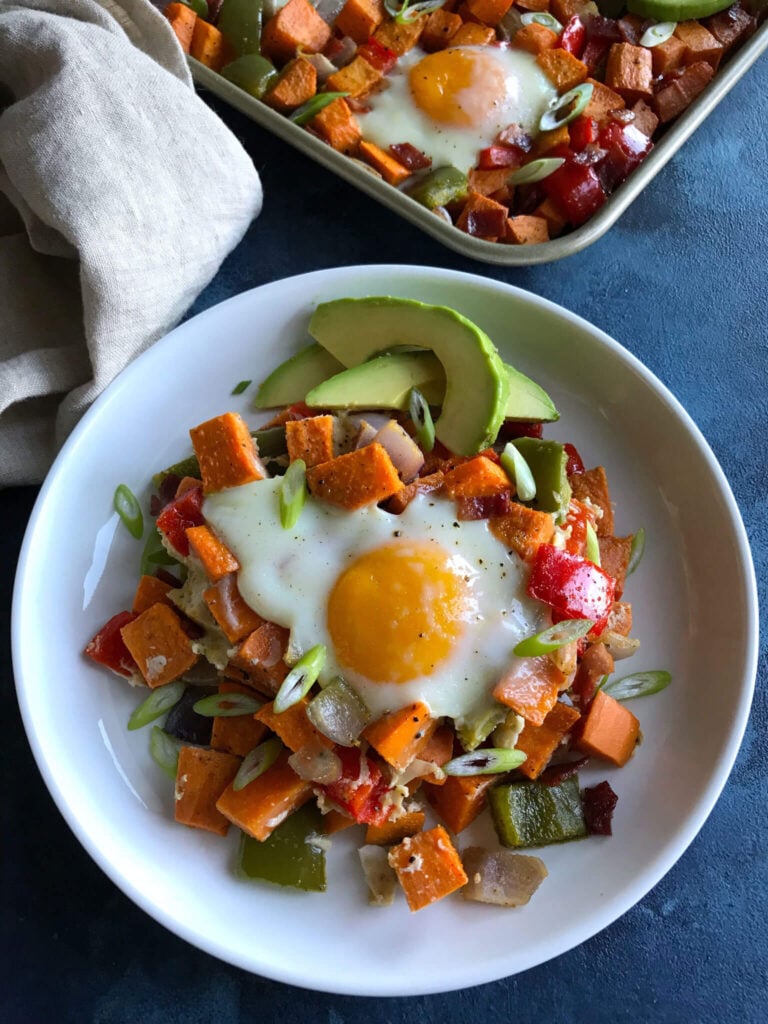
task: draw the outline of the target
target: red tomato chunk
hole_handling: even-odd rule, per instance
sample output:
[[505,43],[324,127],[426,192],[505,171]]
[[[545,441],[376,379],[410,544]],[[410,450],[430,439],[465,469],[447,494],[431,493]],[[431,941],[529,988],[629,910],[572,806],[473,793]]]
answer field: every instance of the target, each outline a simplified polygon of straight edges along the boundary
[[567,618],[580,618],[591,619],[596,623],[592,633],[599,635],[605,627],[614,597],[616,584],[614,579],[598,566],[582,557],[570,554],[544,543],[538,549],[527,588],[528,595],[551,606],[558,621]]

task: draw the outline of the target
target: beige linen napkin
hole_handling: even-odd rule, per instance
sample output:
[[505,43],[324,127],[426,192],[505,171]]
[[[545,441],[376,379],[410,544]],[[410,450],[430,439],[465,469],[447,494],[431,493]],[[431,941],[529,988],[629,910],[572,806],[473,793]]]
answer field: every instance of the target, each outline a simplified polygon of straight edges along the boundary
[[195,94],[182,52],[164,18],[145,0],[0,0],[0,486],[41,480],[58,447],[89,405],[132,358],[150,345],[175,324],[241,238],[262,204],[261,186],[253,164],[236,139]]

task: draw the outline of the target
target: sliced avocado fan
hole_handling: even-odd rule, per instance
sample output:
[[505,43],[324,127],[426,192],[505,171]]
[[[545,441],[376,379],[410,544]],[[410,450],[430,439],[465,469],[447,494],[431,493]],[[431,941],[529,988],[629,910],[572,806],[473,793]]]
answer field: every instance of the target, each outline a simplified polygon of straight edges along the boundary
[[680,22],[690,20],[697,20],[719,12],[731,6],[733,0],[627,0],[626,7],[630,13],[661,22]]

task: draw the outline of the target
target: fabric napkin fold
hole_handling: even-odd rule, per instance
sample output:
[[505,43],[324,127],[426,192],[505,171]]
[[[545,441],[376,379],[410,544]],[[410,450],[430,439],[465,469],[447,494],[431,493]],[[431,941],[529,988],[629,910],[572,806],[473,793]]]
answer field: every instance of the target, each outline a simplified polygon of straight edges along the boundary
[[164,18],[145,0],[0,0],[0,486],[40,481],[60,445],[87,407],[131,359],[153,343],[175,324],[241,238],[262,205],[261,185],[253,164],[235,137],[195,94],[183,54]]

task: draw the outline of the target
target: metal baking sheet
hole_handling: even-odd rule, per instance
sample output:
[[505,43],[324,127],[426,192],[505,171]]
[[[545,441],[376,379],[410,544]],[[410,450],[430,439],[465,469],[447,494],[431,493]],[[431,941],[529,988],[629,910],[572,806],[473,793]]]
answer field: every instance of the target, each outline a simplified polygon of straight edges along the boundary
[[598,240],[612,225],[758,58],[768,49],[768,22],[736,53],[717,74],[701,95],[667,130],[644,161],[586,224],[560,238],[534,245],[507,245],[474,238],[448,224],[414,200],[369,172],[364,167],[338,152],[192,58],[189,62],[195,83],[205,88],[284,140],[414,224],[451,249],[482,262],[511,266],[526,266],[551,262],[575,254]]

